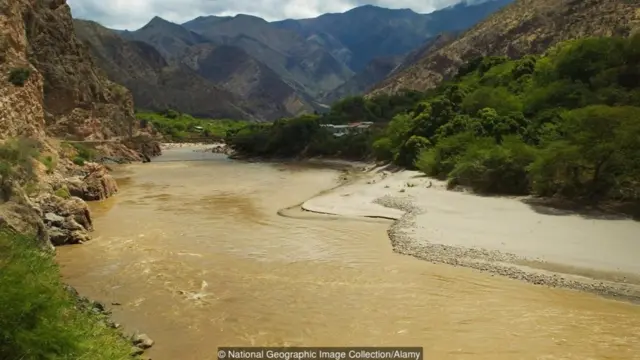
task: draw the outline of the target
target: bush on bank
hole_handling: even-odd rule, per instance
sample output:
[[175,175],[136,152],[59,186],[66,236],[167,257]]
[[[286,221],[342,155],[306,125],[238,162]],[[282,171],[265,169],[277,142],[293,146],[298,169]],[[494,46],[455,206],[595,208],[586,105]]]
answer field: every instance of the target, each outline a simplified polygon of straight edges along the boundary
[[41,252],[35,244],[33,239],[12,233],[4,228],[0,228],[0,305],[0,358],[10,360],[53,360],[58,359],[117,360],[130,358],[130,343],[100,321],[96,315],[77,308],[76,300],[64,289],[60,279],[59,270],[51,255]]

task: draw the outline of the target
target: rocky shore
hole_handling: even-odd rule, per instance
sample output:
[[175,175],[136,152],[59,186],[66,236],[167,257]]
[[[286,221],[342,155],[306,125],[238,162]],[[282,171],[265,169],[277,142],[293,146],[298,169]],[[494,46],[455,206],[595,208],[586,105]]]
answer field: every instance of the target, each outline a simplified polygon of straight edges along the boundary
[[[133,357],[137,357],[153,346],[155,342],[147,335],[143,333],[135,332],[131,334],[127,334],[121,331],[121,325],[112,321],[110,318],[111,312],[106,305],[98,301],[93,301],[85,297],[80,295],[76,289],[66,284],[65,289],[70,296],[75,300],[75,307],[79,310],[97,318],[105,327],[120,331],[120,335],[124,339],[131,342],[131,348],[130,355]],[[118,303],[112,303],[113,306],[118,306]]]
[[[354,217],[372,217],[392,220],[388,234],[395,252],[431,262],[466,267],[539,285],[579,290],[640,303],[640,283],[631,257],[624,258],[624,252],[633,252],[633,249],[613,249],[621,255],[611,254],[620,270],[613,271],[607,268],[596,268],[602,253],[594,243],[576,241],[573,236],[590,231],[584,226],[575,228],[571,222],[598,227],[591,231],[610,233],[608,226],[614,226],[605,220],[595,223],[577,216],[563,221],[552,215],[539,214],[523,206],[521,199],[487,198],[447,190],[445,183],[424,177],[414,172],[376,168],[365,173],[364,177],[302,203],[302,209],[318,213]],[[625,222],[617,225],[620,229],[619,236],[632,238],[638,223]],[[587,270],[572,262],[579,251],[587,260],[592,259],[595,267]],[[512,208],[513,219],[506,219],[502,211]],[[531,250],[539,245],[539,254],[548,256],[534,256]],[[547,240],[549,231],[558,239]],[[579,233],[567,233],[567,226]],[[560,260],[549,262],[546,257]],[[520,233],[527,230],[526,237]]]

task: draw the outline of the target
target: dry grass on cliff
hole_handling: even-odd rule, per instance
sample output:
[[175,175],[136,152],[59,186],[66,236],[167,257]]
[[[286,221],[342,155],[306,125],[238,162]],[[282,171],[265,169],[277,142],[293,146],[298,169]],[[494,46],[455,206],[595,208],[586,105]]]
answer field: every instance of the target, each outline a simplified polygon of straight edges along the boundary
[[130,343],[104,324],[95,315],[79,310],[76,306],[76,300],[63,288],[57,266],[52,257],[39,251],[29,238],[0,229],[0,305],[0,359],[41,360],[71,359],[104,360],[129,359]]

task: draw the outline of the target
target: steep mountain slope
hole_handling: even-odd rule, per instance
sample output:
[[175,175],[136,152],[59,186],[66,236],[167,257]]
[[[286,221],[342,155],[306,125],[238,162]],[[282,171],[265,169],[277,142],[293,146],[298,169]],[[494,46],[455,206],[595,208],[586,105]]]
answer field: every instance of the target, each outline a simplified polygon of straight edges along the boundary
[[391,75],[402,71],[410,66],[418,60],[428,52],[441,47],[455,40],[456,36],[454,33],[443,33],[427,40],[424,45],[409,53],[403,56],[386,57],[374,58],[365,68],[342,85],[326,94],[321,100],[324,104],[329,104],[347,96],[359,95],[365,93],[371,88]]
[[138,107],[153,110],[162,110],[170,108],[196,115],[213,117],[246,119],[255,117],[241,99],[209,82],[187,66],[181,65],[170,65],[155,48],[145,43],[136,41],[127,41],[114,32],[94,22],[75,20],[74,25],[79,38],[86,42],[99,65],[112,79],[127,86],[132,92]]
[[129,31],[123,31],[119,34],[124,38],[130,40],[135,40],[145,42],[154,46],[164,58],[171,62],[175,60],[175,56],[191,46],[208,42],[205,38],[177,24],[165,20],[156,16],[151,21],[141,28],[133,32]]
[[513,0],[490,0],[479,4],[469,4],[465,1],[451,7],[439,10],[429,14],[419,14],[407,9],[393,10],[370,5],[358,7],[344,13],[322,15],[316,18],[297,20],[286,20],[272,23],[281,28],[296,31],[302,36],[325,46],[338,58],[346,62],[351,69],[357,72],[363,69],[373,58],[392,56],[405,54],[421,45],[429,38],[443,32],[465,30]]
[[108,73],[109,77],[127,86],[132,91],[138,107],[151,110],[160,110],[171,108],[195,115],[217,118],[271,120],[313,111],[312,101],[298,95],[295,90],[285,83],[271,70],[251,57],[239,48],[228,46],[217,46],[207,43],[182,47],[181,51],[173,55],[173,63],[168,62],[153,46],[141,41],[131,41],[124,39],[117,33],[94,22],[75,20],[75,28],[79,38],[86,42],[100,65]]
[[180,57],[182,62],[196,71],[205,78],[235,94],[243,98],[253,111],[269,119],[274,119],[313,111],[312,100],[300,95],[290,86],[286,83],[272,70],[249,55],[238,47],[223,45],[218,46],[207,44],[203,44],[188,48]]
[[319,44],[306,41],[295,32],[277,27],[260,18],[246,15],[238,15],[234,17],[223,18],[212,16],[200,17],[183,24],[184,27],[207,38],[214,44],[235,46],[240,48],[250,55],[270,68],[285,81],[300,90],[313,97],[321,93],[336,88],[354,74],[347,66],[336,59],[332,54]]
[[400,64],[402,58],[400,55],[395,57],[375,58],[361,71],[346,82],[323,97],[321,101],[326,104],[330,104],[343,98],[349,96],[359,95],[367,91],[370,87],[383,80]]
[[405,70],[395,74],[372,89],[370,96],[383,93],[394,93],[403,88],[422,90],[434,87],[441,81],[454,75],[461,64],[479,56],[486,55],[502,55],[517,57],[527,54],[540,54],[552,45],[564,40],[593,36],[628,35],[632,30],[640,28],[640,9],[637,1],[621,0],[518,0],[463,34],[460,38],[443,47],[430,50],[414,64]]
[[[412,51],[403,57],[401,63],[387,75],[398,73],[408,68],[418,61],[428,53],[444,47],[454,41],[460,34],[453,32],[448,33],[442,33],[429,39],[421,46]],[[376,84],[370,84],[371,87]]]

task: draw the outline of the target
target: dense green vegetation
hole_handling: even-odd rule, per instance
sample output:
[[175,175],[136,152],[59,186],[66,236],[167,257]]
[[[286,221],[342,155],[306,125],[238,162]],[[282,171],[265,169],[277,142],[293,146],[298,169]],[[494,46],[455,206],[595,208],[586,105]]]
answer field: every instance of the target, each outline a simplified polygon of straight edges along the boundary
[[8,81],[15,85],[16,86],[24,86],[24,85],[29,78],[31,74],[31,70],[28,68],[15,68],[10,71],[8,78]]
[[361,159],[371,153],[371,147],[372,139],[375,135],[375,129],[341,137],[334,137],[328,130],[321,127],[320,121],[321,117],[314,115],[306,115],[295,118],[278,120],[271,124],[251,124],[239,129],[229,131],[225,141],[241,153],[256,156],[272,157],[319,156],[338,156],[350,159]]
[[5,229],[0,230],[0,296],[0,358],[7,359],[39,360],[68,359],[114,360],[130,358],[130,343],[104,324],[96,315],[79,309],[76,300],[65,290],[60,282],[58,269],[51,255],[41,252],[31,238],[14,234]]
[[[591,199],[640,200],[640,35],[629,38],[590,38],[562,43],[540,56],[529,56],[513,60],[503,57],[478,58],[464,65],[454,79],[427,93],[408,92],[373,99],[349,98],[334,104],[328,114],[279,120],[272,125],[251,125],[229,133],[227,142],[242,154],[267,156],[328,155],[365,158],[371,156],[410,168],[417,168],[428,175],[450,180],[450,185],[464,185],[485,193],[556,195],[572,198]],[[320,124],[327,123],[338,124],[353,121],[370,121],[386,124],[384,129],[338,138],[331,136]]]
[[[195,118],[190,115],[181,113],[171,110],[160,113],[146,112],[137,112],[136,116],[141,123],[141,126],[146,126],[145,122],[150,122],[168,141],[183,142],[187,142],[191,139],[203,139],[201,138],[221,139],[226,136],[227,130],[237,129],[245,126],[248,122],[233,120],[227,120],[223,119],[219,120],[203,119]],[[202,130],[198,129],[199,126]]]

